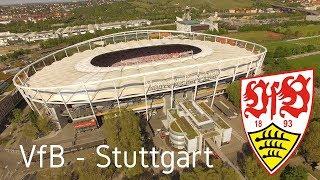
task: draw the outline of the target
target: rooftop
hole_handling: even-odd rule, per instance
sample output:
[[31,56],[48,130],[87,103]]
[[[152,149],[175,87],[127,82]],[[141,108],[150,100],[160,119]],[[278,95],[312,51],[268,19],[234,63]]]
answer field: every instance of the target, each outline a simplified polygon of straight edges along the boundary
[[169,110],[170,114],[175,118],[175,121],[171,123],[171,125],[170,126],[173,131],[178,132],[185,132],[188,138],[188,139],[192,139],[196,137],[198,135],[191,125],[189,123],[184,117],[179,117],[176,110]]
[[183,102],[183,104],[189,111],[196,120],[201,123],[202,122],[208,121],[209,120],[205,115],[200,113],[194,106],[192,103],[192,101],[185,101],[187,102]]
[[[262,48],[258,45],[249,43],[245,46],[247,42],[215,36],[198,34],[194,36],[188,37],[184,34],[180,32],[150,31],[144,32],[132,32],[118,33],[80,43],[58,51],[54,55],[50,55],[37,61],[24,69],[25,72],[31,71],[30,77],[24,79],[23,86],[26,94],[34,99],[48,103],[60,103],[65,100],[68,104],[75,103],[81,103],[89,99],[93,102],[98,102],[111,100],[117,97],[120,99],[140,96],[145,94],[147,86],[150,86],[148,93],[167,91],[172,86],[173,82],[180,82],[174,88],[190,86],[194,84],[195,79],[203,83],[216,78],[219,68],[223,69],[220,75],[221,79],[232,75],[234,72],[233,68],[236,63],[246,64],[257,61],[260,57]],[[174,57],[159,61],[148,60],[151,58],[144,59],[145,63],[134,64],[112,67],[98,67],[91,64],[91,60],[100,55],[122,50],[163,45],[171,45],[174,44],[180,44],[193,46],[202,49],[200,53],[185,57]],[[247,70],[247,66],[239,66],[237,73],[245,73]],[[18,75],[22,77],[25,74],[21,71]],[[15,77],[15,83],[20,84],[17,80]]]
[[177,22],[183,24],[188,25],[196,25],[200,24],[200,22],[196,20],[182,20],[184,21],[179,21]]
[[202,102],[198,105],[215,121],[213,122],[215,122],[222,128],[227,129],[231,127],[226,123],[218,116],[214,113],[214,112],[206,103]]

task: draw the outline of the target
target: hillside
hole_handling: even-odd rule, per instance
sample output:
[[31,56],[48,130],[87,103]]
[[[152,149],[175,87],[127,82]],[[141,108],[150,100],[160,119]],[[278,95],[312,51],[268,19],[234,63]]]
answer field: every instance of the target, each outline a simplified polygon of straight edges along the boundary
[[217,0],[152,0],[127,0],[129,1],[114,2],[116,3],[109,4],[90,7],[86,7],[78,8],[73,11],[74,16],[71,18],[69,23],[82,24],[85,22],[91,23],[100,22],[106,22],[126,20],[143,18],[153,20],[163,19],[167,19],[174,20],[176,16],[181,16],[183,12],[184,7],[189,6],[193,8],[192,13],[194,17],[198,17],[205,9],[207,12],[211,12],[215,10],[219,10],[231,8],[235,8],[248,7],[252,6],[252,0],[223,0],[225,1]]
[[168,5],[168,6],[173,5],[178,5],[182,7],[187,6],[187,5],[190,6],[197,8],[219,9],[221,10],[222,9],[237,8],[248,7],[252,6],[252,0],[222,0],[224,1],[218,0],[172,0],[135,0],[135,2],[139,2],[136,4],[143,3],[152,3],[157,4],[162,3]]

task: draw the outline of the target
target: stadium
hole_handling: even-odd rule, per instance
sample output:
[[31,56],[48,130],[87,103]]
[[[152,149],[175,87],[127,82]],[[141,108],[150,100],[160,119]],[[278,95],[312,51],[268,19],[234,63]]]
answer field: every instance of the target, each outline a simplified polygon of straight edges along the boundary
[[[194,100],[209,98],[213,100],[216,94],[222,93],[227,84],[241,78],[256,75],[260,71],[266,52],[266,48],[258,44],[236,39],[214,35],[200,33],[163,30],[139,30],[117,33],[96,38],[67,47],[46,56],[25,67],[14,77],[13,82],[28,104],[32,109],[40,114],[50,115],[61,126],[69,121],[74,123],[76,127],[83,128],[91,126],[99,126],[98,118],[110,109],[117,108],[130,108],[138,112],[146,112],[150,109],[156,108],[171,109],[183,99]],[[146,116],[148,120],[148,112]]]

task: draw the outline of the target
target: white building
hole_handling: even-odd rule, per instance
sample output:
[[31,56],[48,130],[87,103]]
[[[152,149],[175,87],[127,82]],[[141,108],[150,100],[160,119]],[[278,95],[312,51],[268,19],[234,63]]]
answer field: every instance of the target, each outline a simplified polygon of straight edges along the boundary
[[221,147],[221,145],[228,143],[231,141],[232,128],[220,117],[214,113],[214,111],[204,102],[197,103],[194,101],[186,101],[180,103],[177,109],[168,110],[167,116],[169,127],[169,140],[174,148],[181,149],[186,149],[190,153],[194,151],[201,150],[206,146],[206,141],[210,141],[214,142],[217,147]]
[[276,13],[276,11],[272,8],[267,8],[266,11],[268,13]]
[[12,20],[2,20],[4,21],[0,21],[0,24],[6,25],[12,22],[10,21]]
[[0,32],[0,46],[5,46],[9,45],[10,40],[11,41],[15,41],[19,40],[19,36],[18,38],[17,34],[12,33],[8,32]]
[[311,6],[307,6],[303,8],[306,10],[313,11],[316,11],[319,7],[320,5],[315,5]]
[[50,39],[52,39],[59,38],[58,34],[57,34],[53,31],[43,31],[41,32],[33,32],[26,34],[21,37],[21,39],[28,42],[43,41]]
[[176,27],[177,31],[192,32],[208,30],[214,30],[219,31],[218,22],[220,19],[217,12],[215,12],[214,16],[210,16],[208,19],[200,20],[202,21],[195,20],[191,20],[190,9],[186,8],[185,13],[182,18],[177,17],[176,20]]
[[307,15],[306,18],[307,21],[320,21],[320,15]]
[[115,29],[121,29],[124,25],[125,27],[125,23],[123,22],[114,22],[110,23],[106,23],[98,24],[98,29],[104,31],[104,30]]
[[2,71],[4,75],[5,74],[14,74],[18,73],[21,69],[18,67],[10,69],[9,69]]
[[143,19],[139,19],[141,20],[131,20],[127,21],[126,26],[127,28],[134,27],[148,26],[151,25],[151,21],[149,20]]

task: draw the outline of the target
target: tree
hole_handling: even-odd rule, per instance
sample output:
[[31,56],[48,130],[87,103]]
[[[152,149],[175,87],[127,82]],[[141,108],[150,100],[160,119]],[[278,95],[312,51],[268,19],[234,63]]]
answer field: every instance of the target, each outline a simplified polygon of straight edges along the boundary
[[180,179],[183,180],[192,180],[197,179],[195,180],[215,179],[227,179],[225,180],[231,179],[229,180],[239,179],[239,177],[234,170],[230,167],[225,166],[221,160],[217,159],[212,161],[213,168],[207,168],[207,167],[200,164],[198,164],[196,168],[190,170],[186,170],[180,173]]
[[320,95],[318,93],[314,93],[315,98],[314,96],[313,109],[313,113],[311,118],[314,120],[319,119],[320,119],[320,110],[319,112],[320,106]]
[[49,133],[49,132],[53,130],[52,126],[51,126],[49,121],[47,121],[49,120],[43,117],[39,117],[36,125],[37,126],[40,133],[44,134],[44,135]]
[[[128,163],[131,164],[133,157],[133,151],[137,152],[141,149],[142,145],[142,138],[140,133],[139,118],[132,110],[123,109],[119,110],[117,109],[110,112],[103,117],[105,121],[103,126],[104,132],[106,136],[106,139],[109,145],[114,148],[117,147],[121,151],[128,151]],[[123,168],[124,172],[128,178],[132,178],[141,174],[143,170],[141,166],[139,166],[141,159],[142,158],[137,154],[137,165],[133,168]],[[123,157],[120,158],[123,159]]]
[[19,124],[21,124],[23,120],[23,116],[22,111],[21,109],[14,109],[12,112],[13,118],[12,116],[11,122]]
[[289,51],[288,50],[287,48],[282,46],[279,46],[275,49],[273,57],[276,58],[286,57],[287,56]]
[[22,131],[24,136],[25,136],[32,139],[36,139],[38,135],[38,131],[35,127],[30,124],[25,124],[23,127]]
[[302,146],[302,153],[306,160],[310,162],[316,162],[316,163],[320,162],[320,122],[316,121],[312,121],[309,126],[309,130],[307,134],[306,135],[304,142]]
[[249,155],[244,157],[244,161],[241,168],[244,173],[245,176],[250,180],[274,180],[279,179],[279,173],[276,174],[272,176],[270,176],[264,168],[258,165],[257,159],[251,155]]
[[228,98],[236,107],[240,108],[240,97],[241,99],[240,94],[241,94],[240,91],[240,81],[236,81],[232,82],[227,88],[226,91]]
[[265,64],[265,65],[263,70],[268,74],[282,72],[288,71],[292,68],[291,67],[287,59],[285,58],[267,58]]
[[315,70],[315,80],[316,78],[315,85],[316,87],[320,87],[320,67],[318,66],[319,67],[315,66],[317,67]]
[[[95,157],[90,157],[85,159],[87,160],[83,162],[78,162],[74,163],[70,166],[65,166],[61,168],[55,169],[56,168],[47,169],[42,171],[38,171],[36,175],[37,179],[44,179],[50,177],[50,179],[68,179],[73,180],[80,179],[78,180],[87,179],[112,179],[112,177],[116,170],[114,166],[111,165],[107,168],[99,168],[95,165],[98,163],[105,164],[106,162],[101,163],[100,159],[99,158],[94,156]],[[105,161],[107,160],[103,158]]]
[[29,111],[26,118],[27,118],[28,121],[30,121],[32,125],[38,129],[37,123],[38,117],[38,115],[33,111]]
[[304,167],[300,166],[286,166],[286,167],[282,172],[280,176],[281,178],[281,180],[306,180],[308,175],[306,169]]
[[110,166],[107,168],[98,168],[96,164],[99,163],[101,163],[98,158],[94,157],[93,157],[91,158],[90,158],[84,162],[79,162],[75,164],[75,171],[78,177],[78,179],[111,179],[111,178],[115,171],[115,167],[111,166]]

